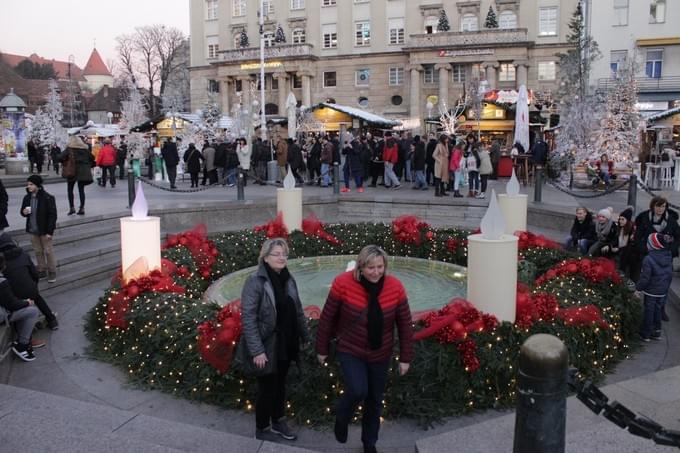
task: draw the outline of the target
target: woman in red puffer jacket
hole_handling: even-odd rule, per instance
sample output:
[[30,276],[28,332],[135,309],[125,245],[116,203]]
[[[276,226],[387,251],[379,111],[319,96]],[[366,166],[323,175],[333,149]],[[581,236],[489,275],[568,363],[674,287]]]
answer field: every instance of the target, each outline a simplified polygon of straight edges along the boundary
[[117,153],[115,149],[112,145],[110,139],[106,139],[104,145],[101,149],[97,157],[96,164],[102,168],[102,173],[101,186],[105,188],[107,179],[107,171],[110,176],[110,183],[112,188],[115,187],[116,182],[115,177],[115,168],[117,160]]

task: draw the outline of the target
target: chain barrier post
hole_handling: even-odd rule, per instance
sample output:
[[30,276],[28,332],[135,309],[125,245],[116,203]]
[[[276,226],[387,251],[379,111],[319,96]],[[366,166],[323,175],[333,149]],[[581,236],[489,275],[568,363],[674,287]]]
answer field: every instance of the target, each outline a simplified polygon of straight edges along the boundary
[[631,174],[628,185],[628,191],[627,204],[633,207],[633,211],[636,212],[637,196],[637,175]]
[[340,174],[339,163],[335,162],[334,161],[333,168],[333,193],[335,194],[339,194],[340,192]]
[[242,171],[239,166],[239,169],[237,175],[237,201],[241,201],[245,200],[244,191],[244,175]]
[[567,379],[568,373],[568,352],[563,342],[554,336],[546,334],[535,334],[528,338],[521,347],[519,361],[518,386],[518,399],[516,413],[513,453],[565,453]]
[[135,180],[136,178],[132,168],[128,169],[127,177],[128,199],[129,204],[127,208],[131,208],[134,202],[136,194],[135,193]]
[[535,175],[534,199],[534,202],[541,203],[542,201],[542,197],[543,175],[543,171],[544,171],[542,166],[536,166],[534,171]]

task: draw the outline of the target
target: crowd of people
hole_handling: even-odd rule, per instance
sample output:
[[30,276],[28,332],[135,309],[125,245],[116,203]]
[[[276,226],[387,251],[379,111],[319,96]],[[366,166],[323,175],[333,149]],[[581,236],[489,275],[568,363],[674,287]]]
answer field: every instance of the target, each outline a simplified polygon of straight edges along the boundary
[[583,255],[608,257],[616,260],[621,273],[633,282],[638,293],[644,300],[645,313],[640,335],[643,341],[657,340],[661,339],[661,321],[669,321],[665,309],[673,273],[672,259],[677,256],[680,245],[680,227],[678,223],[678,213],[669,208],[667,199],[656,195],[650,202],[649,209],[640,213],[633,219],[633,207],[628,207],[616,216],[611,207],[600,209],[594,219],[590,211],[584,207],[577,208],[570,233],[565,242],[565,248],[577,251]]

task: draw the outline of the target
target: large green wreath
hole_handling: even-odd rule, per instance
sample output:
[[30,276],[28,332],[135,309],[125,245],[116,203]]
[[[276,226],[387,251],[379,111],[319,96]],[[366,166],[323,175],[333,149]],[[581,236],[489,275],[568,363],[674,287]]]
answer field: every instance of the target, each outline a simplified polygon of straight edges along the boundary
[[[517,364],[519,347],[526,338],[535,333],[550,333],[562,339],[569,348],[571,363],[584,375],[597,380],[629,354],[641,316],[641,307],[624,284],[606,280],[595,283],[579,274],[557,276],[530,287],[530,291],[556,294],[560,307],[594,304],[600,309],[609,328],[602,329],[598,324],[572,325],[557,319],[550,322],[539,321],[524,327],[504,322],[491,331],[471,333],[469,337],[476,345],[476,356],[481,366],[474,372],[466,371],[460,351],[454,343],[441,343],[433,337],[415,343],[415,358],[407,375],[399,377],[394,362],[386,391],[384,414],[386,418],[410,417],[426,427],[444,418],[480,409],[512,407],[515,402]],[[92,357],[114,364],[127,372],[130,383],[148,389],[157,389],[194,400],[212,403],[226,408],[253,410],[256,383],[233,370],[222,375],[202,359],[197,347],[198,325],[215,318],[221,307],[201,301],[202,293],[212,281],[236,270],[255,265],[261,244],[266,238],[266,231],[241,230],[222,234],[213,238],[218,253],[209,278],[201,277],[200,267],[189,249],[181,245],[163,251],[163,256],[184,268],[185,273],[174,280],[187,288],[186,294],[144,292],[133,299],[126,317],[127,329],[106,326],[107,305],[119,287],[113,285],[88,314],[85,330],[91,344],[89,351]],[[409,242],[395,234],[393,226],[381,224],[329,224],[324,231],[337,240],[295,232],[288,237],[291,257],[356,254],[366,244],[378,244],[391,255],[417,257],[466,265],[466,238],[470,231],[447,228],[424,228],[421,241]],[[300,364],[289,373],[288,415],[305,425],[327,424],[333,417],[333,403],[342,388],[337,365],[319,366],[312,346],[302,350]],[[571,256],[566,251],[533,245],[521,251],[520,277],[528,283]],[[441,305],[445,305],[451,297],[442,296]],[[317,323],[310,321],[313,334]]]

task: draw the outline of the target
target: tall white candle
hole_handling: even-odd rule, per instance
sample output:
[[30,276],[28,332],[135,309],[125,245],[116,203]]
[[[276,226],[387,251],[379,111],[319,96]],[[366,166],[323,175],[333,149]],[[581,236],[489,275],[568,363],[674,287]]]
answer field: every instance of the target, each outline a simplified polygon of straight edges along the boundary
[[527,231],[527,215],[528,195],[519,193],[520,187],[513,168],[511,179],[506,186],[506,194],[498,194],[498,201],[505,220],[505,233],[513,235],[516,231]]
[[121,258],[124,283],[144,275],[153,270],[161,268],[160,217],[148,217],[148,207],[140,181],[137,188],[135,200],[132,207],[132,217],[120,218],[121,238]]
[[496,199],[495,191],[492,191],[490,204],[481,224],[482,233],[468,236],[467,299],[480,310],[495,315],[500,321],[515,322],[516,300],[518,238],[513,235],[503,234],[505,228],[503,216]]
[[302,226],[302,188],[295,188],[295,181],[289,166],[287,174],[284,180],[284,189],[277,189],[277,212],[283,213],[283,220],[289,232],[296,230],[301,230]]

